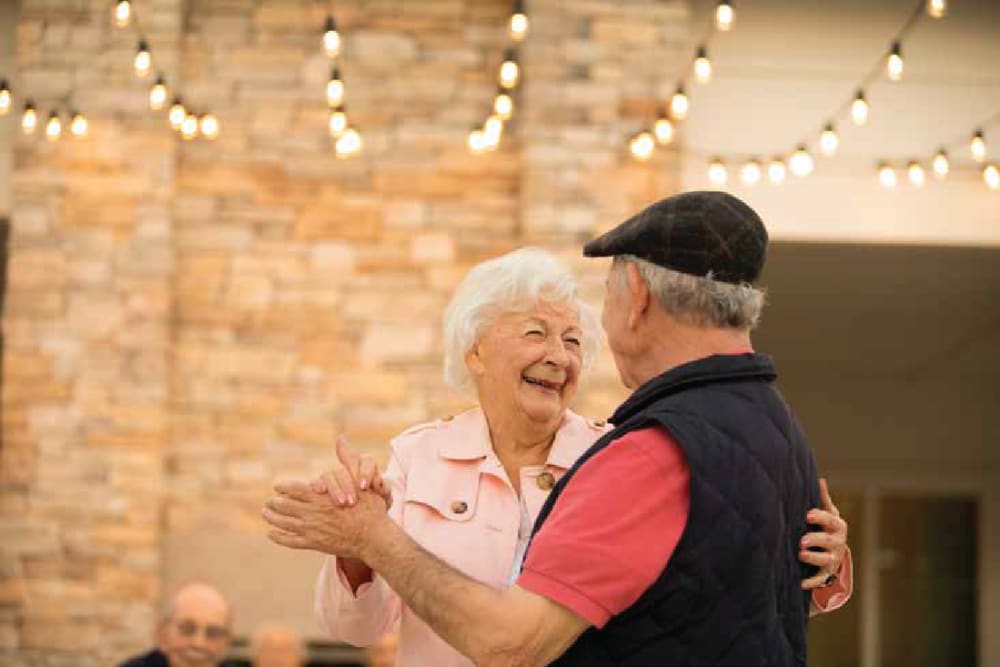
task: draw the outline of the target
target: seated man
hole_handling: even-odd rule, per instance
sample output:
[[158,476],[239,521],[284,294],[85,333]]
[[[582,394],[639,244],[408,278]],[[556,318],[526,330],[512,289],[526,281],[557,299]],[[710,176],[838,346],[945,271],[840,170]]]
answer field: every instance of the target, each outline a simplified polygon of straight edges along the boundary
[[302,667],[305,663],[305,652],[301,638],[295,631],[282,627],[266,627],[257,632],[253,641],[253,653],[252,664],[256,667]]
[[231,616],[229,604],[223,595],[209,584],[196,582],[181,586],[169,600],[157,625],[156,634],[157,648],[149,652],[124,662],[120,667],[216,667],[222,663],[228,650],[231,638]]

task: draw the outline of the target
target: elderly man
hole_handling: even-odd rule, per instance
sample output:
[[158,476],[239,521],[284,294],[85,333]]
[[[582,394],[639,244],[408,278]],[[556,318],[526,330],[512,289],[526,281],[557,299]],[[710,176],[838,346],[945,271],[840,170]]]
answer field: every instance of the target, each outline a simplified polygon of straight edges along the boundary
[[170,599],[157,625],[157,649],[126,661],[120,667],[215,667],[223,662],[229,647],[231,636],[231,614],[229,604],[221,592],[209,584],[197,582],[181,586]]
[[[425,551],[386,517],[383,499],[366,491],[351,508],[333,511],[303,482],[281,483],[264,516],[278,528],[269,537],[292,548],[317,548],[361,559],[382,576],[410,608],[448,642],[478,664],[769,665],[800,665],[806,662],[806,629],[810,599],[799,580],[808,575],[829,579],[832,575],[814,569],[830,565],[830,553],[810,553],[810,547],[829,546],[805,524],[808,508],[818,506],[821,492],[812,455],[792,414],[773,387],[775,371],[768,357],[753,352],[749,333],[758,321],[764,294],[753,287],[763,268],[768,236],[758,216],[742,201],[720,192],[692,192],[662,200],[585,247],[586,256],[613,256],[602,322],[623,383],[634,391],[610,419],[617,426],[597,441],[556,485],[539,515],[521,573],[515,586],[500,591],[471,580]],[[301,535],[323,532],[322,545]]]
[[255,635],[252,643],[253,649],[252,664],[256,667],[302,667],[306,661],[305,649],[301,638],[298,633],[288,628],[275,626],[262,628]]

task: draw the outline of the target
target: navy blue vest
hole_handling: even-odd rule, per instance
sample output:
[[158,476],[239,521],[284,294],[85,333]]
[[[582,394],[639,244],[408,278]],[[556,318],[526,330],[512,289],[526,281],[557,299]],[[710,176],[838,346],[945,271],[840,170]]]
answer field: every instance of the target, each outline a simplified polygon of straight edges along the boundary
[[[688,520],[677,547],[661,575],[630,608],[612,618],[602,629],[588,628],[554,665],[726,665],[804,665],[806,661],[806,632],[810,594],[801,590],[800,580],[816,571],[798,560],[800,537],[807,531],[806,512],[820,504],[815,462],[801,429],[772,383],[776,375],[769,357],[758,354],[711,356],[675,368],[645,383],[622,404],[610,419],[617,427],[595,443],[553,489],[536,522],[533,532],[538,533],[563,492],[573,493],[572,477],[590,458],[629,431],[654,426],[664,427],[683,449],[690,468],[690,503]],[[657,539],[657,526],[649,526],[649,540]]]

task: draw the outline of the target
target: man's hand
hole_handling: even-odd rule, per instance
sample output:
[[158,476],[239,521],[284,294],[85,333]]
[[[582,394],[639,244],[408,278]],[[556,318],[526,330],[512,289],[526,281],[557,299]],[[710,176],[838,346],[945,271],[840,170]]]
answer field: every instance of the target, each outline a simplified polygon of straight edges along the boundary
[[369,530],[379,522],[388,521],[385,502],[377,494],[366,491],[358,494],[355,506],[339,508],[331,501],[328,494],[314,492],[308,483],[300,481],[282,481],[275,485],[276,494],[265,503],[261,516],[274,528],[268,532],[268,538],[280,545],[295,549],[308,549],[348,558],[359,558]]
[[[802,582],[802,589],[807,590],[830,585],[835,582],[847,549],[848,524],[842,518],[829,493],[826,479],[820,479],[819,483],[823,509],[811,509],[807,514],[807,522],[823,527],[823,532],[807,533],[801,541],[800,561],[818,566],[820,570],[816,575]],[[823,551],[810,551],[809,547],[819,547]]]

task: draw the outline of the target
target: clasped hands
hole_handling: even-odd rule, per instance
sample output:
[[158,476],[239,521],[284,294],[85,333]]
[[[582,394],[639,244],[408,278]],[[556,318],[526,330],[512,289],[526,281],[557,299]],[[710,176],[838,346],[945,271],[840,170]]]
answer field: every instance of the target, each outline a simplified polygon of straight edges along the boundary
[[284,480],[273,486],[276,494],[266,502],[262,511],[262,517],[271,527],[267,536],[273,542],[289,548],[314,550],[343,557],[360,558],[371,527],[381,521],[388,520],[386,513],[392,502],[391,487],[380,475],[376,464],[370,455],[358,455],[341,436],[337,441],[335,459],[329,471],[310,481]]

